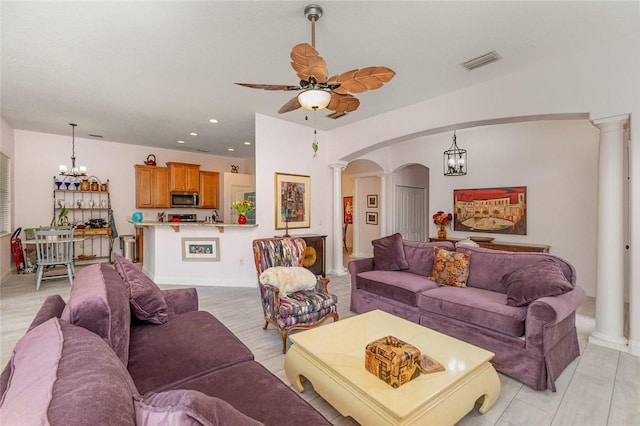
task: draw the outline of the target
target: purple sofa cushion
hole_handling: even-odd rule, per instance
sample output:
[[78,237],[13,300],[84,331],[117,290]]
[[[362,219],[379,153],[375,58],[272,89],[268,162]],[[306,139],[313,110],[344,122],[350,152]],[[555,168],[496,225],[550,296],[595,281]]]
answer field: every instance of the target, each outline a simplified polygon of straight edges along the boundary
[[81,269],[76,273],[68,302],[62,314],[62,318],[74,325],[80,326],[97,334],[107,342],[126,366],[128,361],[131,314],[127,287],[113,268],[105,264],[94,264]]
[[502,281],[503,276],[527,265],[543,259],[554,259],[559,265],[568,281],[575,286],[575,271],[574,267],[560,258],[552,255],[543,253],[521,252],[510,252],[494,250],[480,247],[465,247],[458,247],[455,251],[466,253],[471,253],[470,266],[470,271],[467,286],[485,289],[498,292],[506,293],[506,289]]
[[411,306],[416,306],[418,294],[425,290],[437,288],[438,284],[426,277],[408,272],[400,271],[378,271],[374,270],[357,274],[356,281],[356,285],[358,289],[362,289],[375,294],[404,303]]
[[260,364],[254,361],[248,361],[215,371],[181,384],[179,388],[199,391],[213,397],[219,398],[231,404],[234,408],[248,416],[267,425],[288,426],[310,425],[317,426],[332,425],[324,417],[290,387]]
[[129,362],[127,367],[141,394],[163,391],[193,377],[240,362],[253,359],[253,354],[235,335],[210,313],[203,311],[196,311],[176,315],[167,323],[159,325],[145,323],[132,326]]
[[8,386],[0,402],[0,417],[6,425],[31,424],[69,425],[74,424],[105,424],[105,419],[109,419],[110,424],[135,425],[133,398],[137,393],[134,384],[118,357],[102,339],[86,329],[69,324],[65,321],[53,318],[31,330],[16,345],[10,364],[12,369]]
[[409,266],[409,268],[405,271],[426,277],[430,276],[433,268],[434,252],[434,247],[438,247],[449,250],[454,250],[454,244],[448,241],[428,242],[430,243],[403,240],[403,247],[406,260]]
[[141,426],[172,425],[210,425],[259,426],[264,424],[245,415],[223,400],[214,397],[210,397],[200,392],[187,390],[176,390],[147,395],[143,398],[135,398],[136,424]]
[[168,307],[160,288],[131,262],[127,259],[115,253],[114,260],[116,270],[129,287],[131,308],[136,318],[155,324],[165,324],[168,320]]
[[506,305],[506,295],[502,293],[469,287],[463,288],[444,286],[435,289],[422,292],[418,297],[417,303],[418,307],[426,311],[452,318],[514,337],[524,336],[527,307],[511,307]]
[[512,306],[525,306],[539,298],[544,297],[560,295],[573,290],[573,286],[569,283],[561,270],[559,265],[552,259],[544,259],[525,266],[513,272],[503,276],[502,281],[507,290],[507,305]]
[[395,233],[395,234],[378,239],[372,241],[374,262],[374,269],[391,271],[398,270],[405,270],[409,268],[405,255],[401,233]]
[[435,252],[432,273],[429,278],[439,284],[447,286],[465,287],[469,273],[470,253],[460,253],[446,250],[438,247],[434,247]]

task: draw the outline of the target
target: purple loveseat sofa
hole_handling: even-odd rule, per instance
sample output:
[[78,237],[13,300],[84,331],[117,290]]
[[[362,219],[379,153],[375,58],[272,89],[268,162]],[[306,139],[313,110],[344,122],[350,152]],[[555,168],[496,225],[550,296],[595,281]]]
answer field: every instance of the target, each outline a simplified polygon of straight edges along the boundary
[[[15,347],[12,358],[0,377],[0,423],[5,424],[99,425],[187,425],[298,425],[302,423],[318,425],[330,424],[324,417],[287,385],[254,360],[253,354],[235,335],[210,313],[199,310],[196,289],[161,290],[157,287],[149,289],[143,276],[120,258],[116,262],[117,271],[109,265],[91,265],[77,271],[68,304],[59,296],[48,296],[28,330]],[[118,275],[124,270],[126,280]]]
[[[518,253],[471,247],[455,247],[449,242],[422,243],[403,240],[399,233],[374,241],[374,257],[355,260],[347,266],[351,276],[351,310],[358,313],[380,309],[496,353],[492,363],[497,370],[516,379],[537,390],[548,388],[555,391],[555,380],[571,361],[579,355],[579,350],[574,312],[585,299],[585,292],[576,285],[575,267],[556,256],[540,253]],[[468,276],[465,288],[441,284],[429,279],[434,268],[435,247],[468,255]]]

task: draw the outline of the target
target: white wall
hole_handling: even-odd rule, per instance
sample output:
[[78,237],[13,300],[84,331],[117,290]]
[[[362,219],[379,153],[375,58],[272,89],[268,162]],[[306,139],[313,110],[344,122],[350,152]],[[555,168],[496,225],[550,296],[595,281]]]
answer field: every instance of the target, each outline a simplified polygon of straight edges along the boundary
[[311,128],[262,115],[256,113],[256,140],[255,144],[256,160],[256,204],[260,207],[256,209],[256,222],[259,226],[258,233],[262,237],[270,237],[274,235],[284,235],[284,230],[275,230],[275,195],[274,188],[276,172],[311,176],[311,188],[311,228],[290,230],[289,234],[293,236],[303,234],[318,234],[327,235],[326,271],[333,271],[332,238],[333,181],[332,170],[328,165],[326,134],[319,131],[317,137],[319,144],[318,156],[314,159],[311,145],[314,135]]
[[[94,175],[103,180],[109,179],[109,188],[118,234],[134,234],[134,227],[127,220],[136,209],[135,204],[135,177],[134,164],[142,164],[149,154],[154,153],[159,167],[169,161],[200,164],[202,170],[227,172],[232,164],[237,164],[245,171],[248,167],[249,161],[235,158],[219,157],[189,152],[162,149],[75,137],[76,166],[83,165],[87,167],[89,175]],[[15,161],[14,176],[16,188],[15,201],[16,220],[14,225],[26,228],[49,224],[53,211],[53,177],[57,174],[59,165],[64,164],[70,167],[71,145],[71,137],[19,130],[15,130]],[[155,220],[157,209],[141,209],[148,220]],[[162,209],[168,212],[184,212],[184,209]],[[209,210],[199,213],[201,219],[210,214]],[[116,250],[120,250],[117,243]]]

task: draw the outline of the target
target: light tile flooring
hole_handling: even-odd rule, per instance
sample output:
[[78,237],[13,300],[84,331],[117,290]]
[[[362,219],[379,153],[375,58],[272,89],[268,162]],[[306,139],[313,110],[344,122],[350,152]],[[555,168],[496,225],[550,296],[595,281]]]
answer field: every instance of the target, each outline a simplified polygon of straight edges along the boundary
[[[577,325],[582,355],[569,365],[557,381],[557,392],[535,391],[500,373],[502,388],[499,401],[483,416],[475,409],[460,421],[459,425],[587,425],[640,425],[640,358],[599,346],[587,343],[588,334],[594,329],[594,301],[590,298],[578,312]],[[285,382],[280,335],[272,328],[262,331],[263,320],[257,289],[198,287],[200,309],[211,312],[230,328],[253,352],[257,360]],[[13,346],[24,333],[47,295],[59,294],[66,300],[69,294],[69,286],[64,280],[46,281],[39,292],[35,292],[34,275],[13,275],[1,281],[0,290],[0,360],[2,369],[10,357]],[[315,393],[311,384],[307,382],[305,391],[301,395],[335,425],[356,425],[356,421],[343,417],[319,396]],[[349,276],[333,277],[329,288],[339,296],[339,313],[342,319],[354,315],[349,309]]]

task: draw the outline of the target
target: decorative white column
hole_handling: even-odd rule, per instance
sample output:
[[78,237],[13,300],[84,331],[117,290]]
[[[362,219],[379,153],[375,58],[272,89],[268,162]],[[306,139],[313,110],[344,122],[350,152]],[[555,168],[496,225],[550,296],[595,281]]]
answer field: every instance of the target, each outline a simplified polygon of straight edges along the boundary
[[347,271],[343,264],[343,230],[342,226],[343,222],[342,180],[342,172],[346,167],[345,163],[331,164],[330,166],[333,170],[333,203],[334,207],[333,212],[333,269],[332,273],[336,275],[346,275]]
[[380,217],[379,220],[380,225],[379,229],[381,237],[388,235],[387,228],[387,213],[388,209],[387,196],[388,174],[382,174],[380,177],[380,189],[379,212]]
[[627,340],[624,336],[624,214],[624,126],[628,120],[628,115],[593,120],[594,125],[600,128],[597,237],[596,309],[596,323],[595,330],[589,337],[589,342],[619,350],[628,351]]
[[[357,257],[362,257],[360,253],[360,236],[359,238],[361,221],[357,220],[353,220],[352,231],[353,244],[352,249],[352,256]],[[359,188],[360,178],[353,178],[353,186],[354,184],[353,193],[353,218],[360,218],[360,204],[358,203],[360,190]]]

